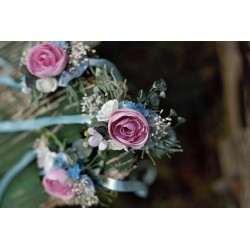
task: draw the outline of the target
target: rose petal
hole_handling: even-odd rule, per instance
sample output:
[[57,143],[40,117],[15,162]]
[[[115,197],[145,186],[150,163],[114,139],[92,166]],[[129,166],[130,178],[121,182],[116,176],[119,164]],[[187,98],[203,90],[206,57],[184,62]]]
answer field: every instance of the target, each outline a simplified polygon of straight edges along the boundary
[[123,144],[124,145],[135,149],[139,149],[143,147],[147,141],[149,133],[148,122],[142,114],[136,110],[131,109],[127,108],[125,108],[114,111],[110,117],[108,128],[111,139]]
[[52,196],[58,198],[65,200],[67,200],[72,199],[75,195],[72,188],[73,188],[73,184],[71,180],[72,179],[69,179],[66,171],[62,169],[58,169],[60,170],[51,170],[47,173],[46,174],[43,179],[43,185],[46,192]]
[[68,57],[65,51],[60,47],[51,43],[44,43],[33,47],[28,53],[27,58],[27,67],[30,72],[31,73],[36,76],[40,78],[49,78],[60,75],[65,68],[68,61]]

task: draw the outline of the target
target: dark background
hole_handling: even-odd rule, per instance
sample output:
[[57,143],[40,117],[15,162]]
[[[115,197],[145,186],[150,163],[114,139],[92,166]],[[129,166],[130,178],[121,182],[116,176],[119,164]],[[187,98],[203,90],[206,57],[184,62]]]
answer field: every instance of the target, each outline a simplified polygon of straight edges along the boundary
[[224,125],[223,120],[222,89],[215,43],[209,42],[103,42],[97,47],[97,51],[100,56],[114,62],[123,75],[128,81],[129,87],[149,89],[155,80],[162,78],[167,82],[168,88],[166,97],[161,106],[167,116],[171,107],[179,114],[186,119],[186,123],[180,126],[176,130],[178,138],[181,142],[184,152],[173,155],[171,159],[166,158],[157,161],[158,176],[156,181],[151,187],[148,199],[141,199],[132,194],[119,194],[118,200],[112,205],[126,207],[225,207],[224,201],[213,190],[213,182],[221,177],[216,145],[218,140],[223,133]]

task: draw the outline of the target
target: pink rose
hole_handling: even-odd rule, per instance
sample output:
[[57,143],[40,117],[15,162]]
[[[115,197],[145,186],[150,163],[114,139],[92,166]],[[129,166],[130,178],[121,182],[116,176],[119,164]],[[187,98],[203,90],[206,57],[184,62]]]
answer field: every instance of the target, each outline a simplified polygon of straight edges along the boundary
[[64,50],[62,48],[51,43],[44,43],[33,47],[28,53],[27,58],[27,67],[30,72],[34,75],[40,78],[50,78],[56,76],[57,76],[62,73],[62,72],[65,68],[68,61],[68,57]]
[[43,179],[43,185],[47,193],[54,197],[59,198],[63,200],[68,200],[72,199],[75,195],[74,191],[72,190],[73,186],[73,184],[71,180],[68,176],[66,171],[62,169],[59,169],[55,170],[51,170],[47,172]]
[[139,112],[135,110],[127,108],[122,108],[124,109],[119,109],[115,111],[111,114],[110,119],[108,125],[108,129],[111,139],[112,139],[126,146],[130,147],[134,149],[138,149],[142,148],[147,141],[149,133],[148,123],[144,116]]

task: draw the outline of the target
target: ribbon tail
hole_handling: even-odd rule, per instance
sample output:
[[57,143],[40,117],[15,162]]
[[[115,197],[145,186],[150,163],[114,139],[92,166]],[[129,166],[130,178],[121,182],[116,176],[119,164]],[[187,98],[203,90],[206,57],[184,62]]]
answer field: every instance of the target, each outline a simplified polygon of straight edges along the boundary
[[0,58],[0,67],[8,70],[12,73],[14,74],[16,71],[15,67],[13,66],[8,62],[2,58]]
[[21,90],[23,86],[23,84],[21,83],[16,82],[11,76],[7,75],[0,75],[0,84],[16,89]]
[[43,117],[31,120],[5,121],[0,122],[0,133],[18,132],[25,131],[30,131],[38,129],[42,127],[46,127],[54,125],[65,124],[79,124],[90,123],[90,120],[89,115],[66,115],[68,116]]
[[23,170],[35,159],[36,155],[35,151],[31,150],[26,153],[20,161],[10,168],[6,174],[3,177],[0,183],[0,204],[1,204],[4,194],[10,184],[15,177]]

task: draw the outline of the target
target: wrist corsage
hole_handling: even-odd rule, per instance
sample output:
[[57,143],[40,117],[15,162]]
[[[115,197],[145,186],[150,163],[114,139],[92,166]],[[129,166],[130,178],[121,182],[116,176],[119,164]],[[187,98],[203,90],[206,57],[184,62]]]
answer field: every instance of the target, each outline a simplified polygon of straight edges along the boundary
[[[83,207],[95,206],[105,203],[98,197],[103,197],[102,193],[106,190],[118,192],[133,192],[142,197],[147,197],[148,187],[155,178],[155,167],[149,162],[143,167],[140,163],[144,156],[148,155],[155,165],[155,157],[169,156],[173,153],[182,151],[181,147],[176,139],[172,124],[175,118],[178,124],[184,122],[183,118],[178,117],[172,109],[167,117],[163,117],[163,110],[159,110],[160,98],[165,98],[166,84],[163,80],[156,81],[148,93],[140,90],[136,99],[132,100],[127,93],[128,89],[125,82],[118,82],[113,75],[109,76],[105,70],[97,69],[95,84],[91,89],[85,89],[82,104],[82,112],[89,122],[82,127],[81,138],[69,144],[60,142],[54,134],[43,128],[44,134],[37,142],[35,148],[37,155],[37,162],[45,191],[52,197],[57,200],[57,204],[79,205]],[[146,178],[138,179],[139,173],[144,167]]]
[[87,131],[90,136],[88,142],[91,147],[98,147],[100,151],[110,150],[119,151],[132,151],[134,155],[138,156],[138,153],[142,159],[145,153],[154,161],[154,156],[159,158],[165,154],[169,156],[173,153],[182,151],[181,147],[176,139],[172,124],[176,120],[175,127],[184,122],[184,118],[178,117],[175,111],[171,109],[167,117],[163,117],[163,110],[159,110],[160,99],[165,97],[167,86],[164,80],[159,80],[155,82],[149,92],[147,93],[142,90],[138,93],[137,98],[132,99],[127,93],[128,90],[125,82],[118,82],[115,77],[107,74],[105,70],[97,69],[96,76],[96,85],[93,89],[92,93],[85,93],[82,103],[82,112],[86,115],[90,116],[91,121]]
[[102,67],[105,65],[110,70],[112,69],[117,78],[121,78],[119,72],[111,62],[105,59],[101,59],[95,54],[95,50],[91,49],[91,47],[82,41],[74,41],[70,42],[62,41],[57,41],[53,42],[47,42],[39,43],[32,47],[24,51],[21,60],[21,70],[23,74],[22,83],[16,87],[21,87],[23,92],[31,95],[31,103],[37,103],[43,96],[54,92],[58,89],[67,87],[68,93],[75,93],[71,88],[69,83],[76,79],[79,79],[85,72],[88,68],[95,67]]

